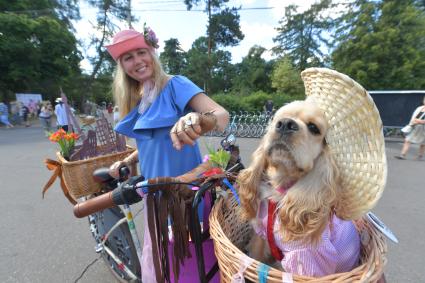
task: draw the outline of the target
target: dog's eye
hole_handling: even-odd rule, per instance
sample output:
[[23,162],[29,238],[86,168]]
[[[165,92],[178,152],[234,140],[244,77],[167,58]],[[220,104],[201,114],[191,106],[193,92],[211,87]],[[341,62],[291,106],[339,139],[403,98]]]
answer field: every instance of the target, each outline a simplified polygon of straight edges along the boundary
[[307,126],[310,132],[314,135],[320,135],[320,131],[318,127],[313,123],[308,123]]

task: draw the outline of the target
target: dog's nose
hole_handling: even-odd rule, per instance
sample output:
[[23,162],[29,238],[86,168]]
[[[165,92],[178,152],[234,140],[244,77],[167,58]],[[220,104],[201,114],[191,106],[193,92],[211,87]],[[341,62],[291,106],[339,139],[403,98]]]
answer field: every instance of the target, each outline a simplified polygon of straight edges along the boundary
[[299,128],[298,124],[294,120],[287,118],[281,120],[276,123],[276,130],[281,133],[284,134],[295,132],[299,130]]

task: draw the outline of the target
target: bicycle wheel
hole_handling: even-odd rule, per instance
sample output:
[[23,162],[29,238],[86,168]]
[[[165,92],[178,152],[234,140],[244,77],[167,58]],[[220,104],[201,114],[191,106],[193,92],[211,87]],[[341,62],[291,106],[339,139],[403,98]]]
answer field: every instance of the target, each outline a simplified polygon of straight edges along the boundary
[[[140,263],[136,251],[128,226],[127,222],[123,222],[111,233],[105,243],[105,244],[140,280],[141,274]],[[125,216],[122,211],[117,207],[107,209],[89,216],[89,222],[92,234],[97,244],[102,243],[102,238],[112,227],[116,223]],[[132,280],[128,276],[112,257],[106,252],[102,250],[102,256],[105,262],[110,268],[113,274],[119,279],[124,282]]]

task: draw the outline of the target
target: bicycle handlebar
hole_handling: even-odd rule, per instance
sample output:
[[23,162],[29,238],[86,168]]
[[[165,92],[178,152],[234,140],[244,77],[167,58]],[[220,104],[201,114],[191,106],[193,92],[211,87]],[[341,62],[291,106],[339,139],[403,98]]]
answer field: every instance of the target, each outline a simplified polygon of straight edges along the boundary
[[[131,204],[140,201],[141,197],[136,192],[133,185],[127,185],[125,184],[118,187],[112,191],[76,204],[73,210],[75,217],[80,218],[85,217],[96,212],[122,204]],[[189,172],[176,178],[168,177],[160,177],[149,179],[147,180],[147,184],[151,185],[160,184],[166,185],[177,181],[180,182],[189,183],[194,181],[199,178],[199,175],[211,168],[210,167],[209,163],[203,163]],[[136,177],[135,182],[140,181],[140,178]]]
[[77,203],[74,207],[73,211],[75,217],[80,218],[84,217],[99,211],[102,210],[116,206],[113,201],[112,198],[113,191],[112,191],[96,197],[80,203]]

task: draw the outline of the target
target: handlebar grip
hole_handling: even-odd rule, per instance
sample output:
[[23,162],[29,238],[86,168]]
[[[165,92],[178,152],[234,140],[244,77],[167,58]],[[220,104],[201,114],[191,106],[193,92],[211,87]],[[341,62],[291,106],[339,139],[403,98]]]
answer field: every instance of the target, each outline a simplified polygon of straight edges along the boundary
[[112,198],[112,191],[107,193],[106,193],[78,204],[74,206],[74,209],[73,209],[75,217],[80,218],[85,217],[96,212],[109,208],[114,207],[115,205]]

